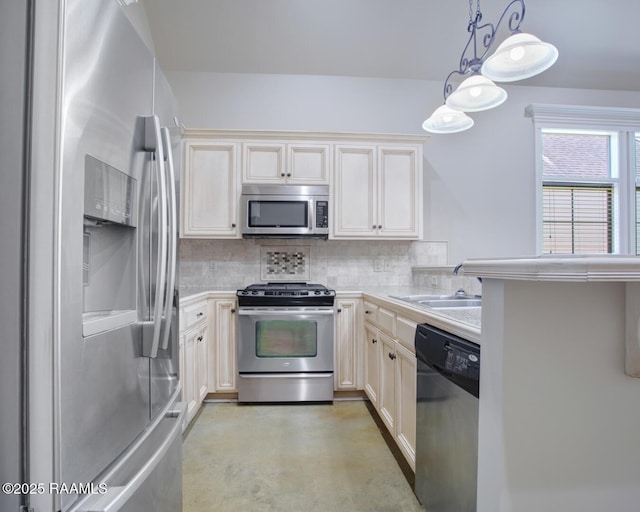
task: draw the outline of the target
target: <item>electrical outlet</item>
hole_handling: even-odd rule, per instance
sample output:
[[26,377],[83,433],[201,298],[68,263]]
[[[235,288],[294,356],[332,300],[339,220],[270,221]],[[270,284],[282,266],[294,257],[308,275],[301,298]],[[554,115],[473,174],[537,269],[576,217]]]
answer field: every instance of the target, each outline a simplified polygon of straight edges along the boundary
[[384,268],[385,263],[383,257],[379,256],[374,259],[374,272],[382,272]]

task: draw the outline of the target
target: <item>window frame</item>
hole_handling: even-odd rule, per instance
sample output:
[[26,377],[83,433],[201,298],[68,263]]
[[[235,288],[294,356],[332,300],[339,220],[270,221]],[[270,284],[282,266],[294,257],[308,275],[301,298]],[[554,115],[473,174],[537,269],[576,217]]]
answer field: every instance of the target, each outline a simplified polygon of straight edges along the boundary
[[[525,110],[525,115],[533,119],[534,129],[534,140],[536,209],[535,213],[536,229],[536,254],[543,254],[544,249],[543,230],[543,155],[543,130],[556,131],[563,133],[571,132],[610,133],[615,135],[611,148],[612,153],[611,158],[617,160],[618,170],[618,177],[614,179],[618,186],[613,222],[613,254],[629,254],[636,255],[636,224],[638,216],[636,212],[636,188],[640,183],[634,171],[636,163],[635,142],[637,135],[640,131],[640,109],[628,108],[536,104],[531,104]],[[586,180],[596,183],[600,180]]]

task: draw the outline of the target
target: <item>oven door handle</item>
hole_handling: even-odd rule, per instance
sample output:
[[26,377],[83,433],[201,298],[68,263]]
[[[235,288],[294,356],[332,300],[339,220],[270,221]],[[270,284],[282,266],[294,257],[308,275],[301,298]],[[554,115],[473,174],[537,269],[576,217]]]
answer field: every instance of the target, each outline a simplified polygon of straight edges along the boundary
[[245,379],[299,379],[299,378],[312,379],[316,378],[319,379],[333,378],[333,372],[316,372],[318,373],[301,372],[289,373],[283,372],[277,373],[258,373],[254,374],[250,373],[239,373],[240,378]]
[[241,316],[287,316],[303,314],[306,315],[334,315],[334,310],[332,309],[321,310],[315,309],[311,310],[307,309],[289,309],[277,310],[247,309],[239,308],[237,313]]

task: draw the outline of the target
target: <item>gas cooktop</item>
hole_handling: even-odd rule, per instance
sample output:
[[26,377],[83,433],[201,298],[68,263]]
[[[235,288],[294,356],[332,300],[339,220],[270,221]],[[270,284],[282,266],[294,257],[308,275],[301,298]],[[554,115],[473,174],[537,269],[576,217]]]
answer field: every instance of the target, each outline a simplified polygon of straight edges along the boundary
[[280,306],[303,305],[333,305],[335,297],[335,290],[328,289],[325,285],[300,282],[288,282],[284,283],[276,282],[263,284],[252,284],[241,290],[237,290],[238,302],[240,306]]

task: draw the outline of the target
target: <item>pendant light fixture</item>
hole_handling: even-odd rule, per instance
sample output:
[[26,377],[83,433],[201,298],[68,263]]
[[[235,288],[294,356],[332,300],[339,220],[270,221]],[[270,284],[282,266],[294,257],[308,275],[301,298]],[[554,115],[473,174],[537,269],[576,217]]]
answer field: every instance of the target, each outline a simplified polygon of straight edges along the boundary
[[[496,24],[487,23],[482,24],[482,13],[480,9],[480,0],[476,0],[476,8],[474,13],[473,0],[469,0],[469,21],[467,31],[471,34],[461,56],[458,69],[451,71],[444,84],[445,111],[441,106],[422,124],[423,129],[433,133],[454,133],[471,128],[474,121],[463,112],[475,112],[497,107],[507,99],[507,92],[493,82],[508,82],[525,79],[543,72],[555,63],[558,57],[558,51],[553,45],[543,42],[535,36],[520,32],[520,27],[525,15],[525,0],[512,0],[507,6]],[[496,39],[497,32],[508,14],[508,27],[512,35],[505,40],[491,57],[485,59]],[[466,77],[454,92],[451,79],[456,76]]]
[[558,51],[553,45],[543,42],[531,34],[516,32],[503,42],[497,49],[495,53],[484,62],[481,69],[482,75],[492,80],[503,82],[510,82],[525,79],[537,75],[552,66],[558,58]]
[[426,131],[434,133],[454,133],[464,131],[472,127],[475,121],[461,111],[452,109],[446,105],[442,105],[423,123],[422,128]]
[[446,98],[446,105],[453,109],[469,112],[473,112],[487,110],[498,106],[504,102],[507,98],[507,94],[505,90],[498,86],[492,81],[481,74],[474,72],[469,78],[465,79],[455,91]]

